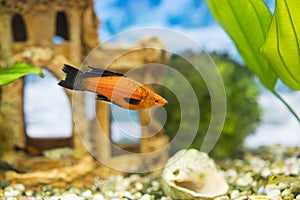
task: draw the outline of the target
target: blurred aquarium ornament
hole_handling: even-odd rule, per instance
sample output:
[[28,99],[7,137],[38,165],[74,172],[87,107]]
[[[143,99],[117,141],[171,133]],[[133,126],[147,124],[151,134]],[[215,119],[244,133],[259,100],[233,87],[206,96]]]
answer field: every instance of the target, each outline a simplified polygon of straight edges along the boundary
[[[48,70],[42,69],[45,76],[42,80],[39,76],[29,75],[25,76],[24,97],[24,111],[26,128],[26,132],[29,137],[36,138],[44,138],[67,137],[71,137],[72,131],[72,116],[70,103],[66,94],[64,90],[56,85],[58,81]],[[58,106],[60,105],[66,105],[64,106]]]

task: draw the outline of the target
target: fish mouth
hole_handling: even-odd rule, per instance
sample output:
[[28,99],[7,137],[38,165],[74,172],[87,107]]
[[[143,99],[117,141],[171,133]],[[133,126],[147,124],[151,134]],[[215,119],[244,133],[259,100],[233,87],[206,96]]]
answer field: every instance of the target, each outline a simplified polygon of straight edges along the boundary
[[157,105],[162,106],[168,104],[168,101],[164,99],[161,100],[155,103]]

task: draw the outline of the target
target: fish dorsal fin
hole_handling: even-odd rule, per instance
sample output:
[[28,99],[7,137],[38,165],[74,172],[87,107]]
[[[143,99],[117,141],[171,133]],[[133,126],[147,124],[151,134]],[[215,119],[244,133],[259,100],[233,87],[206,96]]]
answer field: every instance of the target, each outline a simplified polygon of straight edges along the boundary
[[87,72],[86,73],[93,76],[98,76],[96,75],[104,77],[107,76],[125,76],[124,74],[120,73],[114,72],[100,68],[92,67],[93,66],[88,66],[91,70]]
[[128,97],[124,98],[125,101],[130,104],[135,105],[140,105],[138,104],[142,101],[137,99],[131,98],[126,98]]

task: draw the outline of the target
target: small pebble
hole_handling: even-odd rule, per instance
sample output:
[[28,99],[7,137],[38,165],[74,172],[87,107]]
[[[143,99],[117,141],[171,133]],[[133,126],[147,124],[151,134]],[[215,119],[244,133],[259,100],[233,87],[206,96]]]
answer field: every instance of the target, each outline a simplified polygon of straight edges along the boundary
[[133,194],[133,199],[140,199],[142,197],[142,193],[141,192],[137,192]]
[[265,187],[264,186],[260,186],[258,190],[257,189],[257,194],[263,194]]
[[82,200],[85,198],[80,197],[75,194],[68,194],[64,196],[60,199],[63,200]]
[[104,193],[105,197],[110,198],[114,197],[114,195],[113,191],[107,190],[109,191],[105,191]]
[[132,199],[133,197],[132,198],[133,195],[128,191],[121,191],[119,196],[118,194],[118,196],[126,197]]
[[141,198],[141,200],[151,200],[151,196],[148,194],[144,194]]
[[227,196],[219,196],[221,197],[217,197],[213,200],[229,200],[229,197]]
[[261,195],[252,195],[254,196],[250,196],[249,195],[248,200],[273,200],[267,196]]
[[288,189],[284,189],[281,193],[282,196],[285,196],[291,194],[291,191]]
[[70,187],[72,188],[69,188],[68,192],[71,193],[77,194],[81,193],[80,189],[75,187]]
[[5,200],[18,200],[18,199],[14,197],[10,197]]
[[81,196],[87,198],[91,198],[93,196],[92,191],[88,189],[89,190],[85,190],[85,191],[81,193]]
[[231,199],[235,199],[239,197],[240,195],[240,194],[239,190],[233,190],[230,195]]
[[266,184],[265,191],[266,195],[267,194],[271,191],[275,190],[279,190],[278,185],[272,184],[268,184],[267,186]]
[[261,174],[263,177],[267,177],[271,174],[271,170],[267,168],[266,168],[262,170]]
[[23,192],[24,190],[25,192],[25,186],[22,184],[18,184],[14,185],[14,187],[15,189]]
[[142,190],[143,188],[143,184],[141,183],[137,183],[136,182],[135,187],[137,190]]
[[26,190],[25,193],[26,196],[33,196],[34,195],[34,191],[32,190]]
[[267,195],[269,197],[273,199],[273,198],[276,199],[279,197],[280,197],[280,195],[281,193],[279,189],[273,189],[275,190],[271,190]]
[[236,184],[239,186],[244,186],[242,187],[248,186],[251,182],[253,180],[249,180],[248,177],[241,177],[237,179]]
[[129,179],[131,182],[135,182],[139,180],[140,178],[140,176],[136,174],[132,174],[129,178]]
[[103,195],[101,194],[96,194],[93,196],[93,200],[104,200],[105,199]]
[[287,195],[281,195],[283,196],[283,200],[293,200],[294,198],[294,194],[289,194]]
[[248,200],[248,196],[241,196],[237,198],[235,199],[237,200]]
[[296,197],[297,200],[300,200],[300,195],[299,193]]
[[[171,197],[162,197],[161,200],[172,200]],[[225,199],[224,198],[224,200],[225,200]]]
[[49,200],[60,200],[62,198],[59,196],[52,196],[52,198],[51,196]]
[[159,187],[160,185],[161,184],[157,181],[152,181],[151,184],[153,187]]
[[7,190],[5,190],[4,195],[6,197],[13,197],[18,196],[22,193],[19,191],[11,188]]
[[286,183],[282,183],[282,182],[278,184],[278,188],[281,190],[282,190],[288,187],[288,184]]

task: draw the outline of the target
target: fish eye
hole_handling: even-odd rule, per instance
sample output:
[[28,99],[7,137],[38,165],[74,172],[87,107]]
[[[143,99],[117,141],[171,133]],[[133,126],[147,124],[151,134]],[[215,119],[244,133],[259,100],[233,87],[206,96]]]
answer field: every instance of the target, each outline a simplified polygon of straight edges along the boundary
[[159,103],[159,102],[156,98],[155,101],[156,104]]

